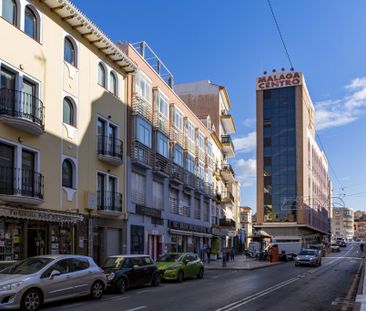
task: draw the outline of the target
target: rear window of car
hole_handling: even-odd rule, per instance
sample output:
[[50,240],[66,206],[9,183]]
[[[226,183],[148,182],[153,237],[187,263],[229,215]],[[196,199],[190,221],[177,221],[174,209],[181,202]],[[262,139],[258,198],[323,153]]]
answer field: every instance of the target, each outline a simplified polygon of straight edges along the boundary
[[312,250],[303,250],[301,251],[300,251],[299,255],[315,255],[316,253],[316,251]]

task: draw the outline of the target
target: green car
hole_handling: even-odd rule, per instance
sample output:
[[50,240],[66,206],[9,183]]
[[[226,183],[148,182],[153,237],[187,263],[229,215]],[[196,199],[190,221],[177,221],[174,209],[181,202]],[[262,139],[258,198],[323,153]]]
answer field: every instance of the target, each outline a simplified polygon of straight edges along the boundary
[[157,260],[156,264],[159,269],[161,273],[162,278],[166,280],[175,280],[181,282],[186,278],[194,277],[203,278],[204,272],[204,266],[200,258],[196,254],[190,253],[166,253]]

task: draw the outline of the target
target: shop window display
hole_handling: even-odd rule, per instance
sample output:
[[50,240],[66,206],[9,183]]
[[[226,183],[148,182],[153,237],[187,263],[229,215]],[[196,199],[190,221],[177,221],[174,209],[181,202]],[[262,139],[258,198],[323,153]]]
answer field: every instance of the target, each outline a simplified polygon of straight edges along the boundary
[[0,260],[18,260],[22,259],[23,249],[21,242],[22,240],[22,228],[21,224],[16,223],[12,223],[0,221]]

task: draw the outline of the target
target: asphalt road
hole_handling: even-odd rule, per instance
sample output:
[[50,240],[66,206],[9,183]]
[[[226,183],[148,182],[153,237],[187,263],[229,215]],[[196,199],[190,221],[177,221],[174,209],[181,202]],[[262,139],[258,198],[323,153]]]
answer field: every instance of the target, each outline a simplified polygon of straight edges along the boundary
[[164,283],[158,288],[147,287],[132,289],[123,295],[107,294],[99,301],[84,299],[76,299],[45,306],[44,310],[112,311],[165,310],[170,311],[183,310],[196,311],[267,310],[312,310],[352,310],[354,298],[356,293],[360,268],[362,263],[358,244],[349,244],[346,248],[342,248],[340,253],[327,254],[322,262],[322,266],[317,268],[303,267],[295,267],[293,262],[285,263],[258,270],[248,271],[207,271],[203,280],[196,279],[188,280],[180,284],[176,283]]

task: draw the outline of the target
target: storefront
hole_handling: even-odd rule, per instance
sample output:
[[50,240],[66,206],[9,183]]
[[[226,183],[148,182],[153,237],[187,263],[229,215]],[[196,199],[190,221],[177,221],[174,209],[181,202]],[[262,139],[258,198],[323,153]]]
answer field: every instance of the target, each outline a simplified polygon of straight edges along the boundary
[[0,260],[19,260],[33,256],[49,254],[87,254],[87,248],[84,242],[87,238],[86,233],[86,224],[83,216],[75,214],[62,213],[50,211],[7,206],[0,206]]
[[168,221],[168,226],[170,237],[170,244],[169,251],[174,252],[192,252],[196,253],[203,258],[205,253],[205,249],[211,244],[211,228],[199,225],[191,224],[175,221]]

